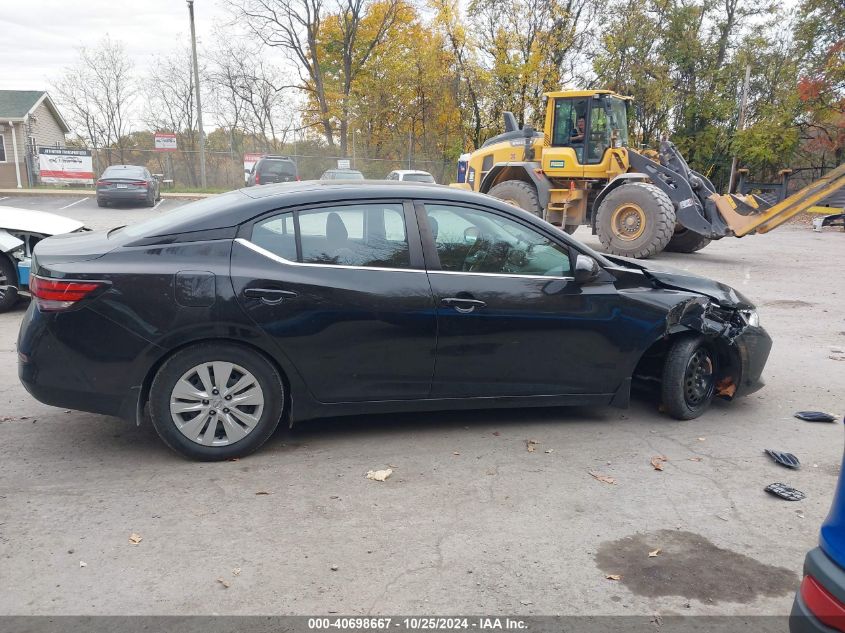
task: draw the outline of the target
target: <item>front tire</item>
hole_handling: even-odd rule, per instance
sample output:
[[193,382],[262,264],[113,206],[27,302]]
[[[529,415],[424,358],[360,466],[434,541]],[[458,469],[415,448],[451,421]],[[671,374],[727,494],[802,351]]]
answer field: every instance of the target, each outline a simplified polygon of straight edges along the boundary
[[637,182],[622,185],[608,193],[598,208],[596,220],[596,228],[599,239],[607,251],[612,254],[636,258],[648,258],[662,251],[672,238],[676,222],[674,207],[667,194],[653,184]]
[[0,313],[8,311],[15,305],[18,295],[17,282],[17,275],[15,267],[12,261],[0,252],[0,286],[5,287],[0,290]]
[[709,408],[715,392],[717,366],[714,352],[701,337],[685,337],[674,342],[667,353],[663,369],[661,390],[662,404],[666,412],[674,418],[680,420],[687,420],[697,418]]
[[688,229],[684,229],[675,232],[665,248],[667,252],[692,253],[702,249],[709,244],[711,240]]
[[488,195],[492,196],[524,210],[538,217],[543,218],[543,210],[540,204],[537,192],[534,186],[523,181],[515,180],[507,180],[497,184],[488,191]]
[[152,422],[158,434],[171,449],[188,458],[204,461],[216,461],[245,456],[257,450],[275,431],[284,411],[284,387],[280,374],[272,364],[259,353],[238,345],[226,343],[204,343],[192,346],[176,353],[161,366],[153,381],[149,399]]

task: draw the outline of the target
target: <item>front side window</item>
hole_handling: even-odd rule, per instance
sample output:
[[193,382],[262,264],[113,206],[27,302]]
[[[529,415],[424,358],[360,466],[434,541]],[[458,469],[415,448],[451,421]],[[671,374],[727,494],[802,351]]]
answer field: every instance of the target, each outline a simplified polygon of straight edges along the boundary
[[568,250],[533,229],[515,221],[491,212],[451,205],[427,204],[426,211],[431,232],[434,239],[441,267],[444,271],[561,277],[570,275],[571,268]]
[[[333,206],[296,212],[298,220],[298,233],[293,212],[287,212],[259,222],[254,226],[251,241],[255,244],[285,259],[304,263],[391,268],[410,268],[410,256],[403,207],[398,203]],[[297,240],[300,247],[300,256],[297,258]]]

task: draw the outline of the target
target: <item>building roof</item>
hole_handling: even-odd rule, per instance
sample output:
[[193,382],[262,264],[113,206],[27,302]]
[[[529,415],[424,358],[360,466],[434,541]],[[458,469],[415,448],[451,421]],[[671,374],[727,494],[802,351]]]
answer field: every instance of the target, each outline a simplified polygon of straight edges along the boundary
[[42,102],[46,101],[47,105],[58,123],[65,133],[70,133],[70,129],[46,91],[17,90],[0,90],[0,122],[7,121],[22,121],[27,115],[32,113]]

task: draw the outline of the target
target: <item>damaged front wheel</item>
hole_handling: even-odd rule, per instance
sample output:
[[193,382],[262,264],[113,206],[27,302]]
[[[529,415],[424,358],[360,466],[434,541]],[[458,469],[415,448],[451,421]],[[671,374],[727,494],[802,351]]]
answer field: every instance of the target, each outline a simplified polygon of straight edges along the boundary
[[676,419],[685,420],[696,418],[705,412],[710,405],[715,391],[716,375],[716,356],[700,337],[680,339],[674,342],[667,353],[662,376],[662,404],[667,413]]

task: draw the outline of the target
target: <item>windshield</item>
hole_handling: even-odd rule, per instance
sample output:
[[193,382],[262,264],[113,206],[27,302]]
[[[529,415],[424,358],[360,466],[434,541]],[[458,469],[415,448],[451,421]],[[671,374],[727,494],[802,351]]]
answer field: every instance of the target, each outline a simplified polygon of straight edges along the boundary
[[610,122],[610,128],[618,130],[618,139],[621,146],[628,146],[628,135],[627,112],[625,101],[617,98],[609,98]]
[[434,183],[435,181],[432,175],[428,174],[421,174],[406,174],[403,178],[403,180],[407,181],[425,183]]
[[101,178],[140,178],[144,176],[143,168],[139,167],[131,167],[125,168],[109,167],[102,174]]
[[283,174],[295,174],[296,168],[294,164],[290,161],[266,160],[261,163],[260,170],[261,174],[274,174],[278,175]]

